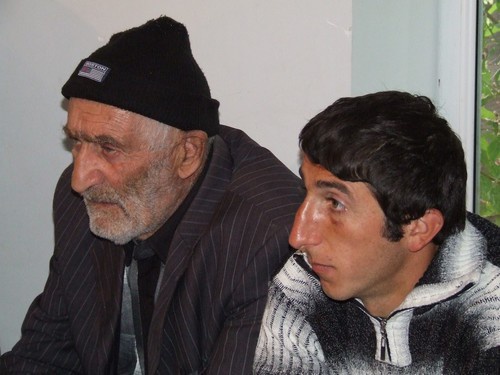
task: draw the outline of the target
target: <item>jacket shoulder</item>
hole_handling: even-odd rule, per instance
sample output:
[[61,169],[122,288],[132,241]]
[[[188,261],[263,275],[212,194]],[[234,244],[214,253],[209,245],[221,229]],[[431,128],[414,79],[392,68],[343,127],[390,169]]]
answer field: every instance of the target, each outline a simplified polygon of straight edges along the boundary
[[261,146],[241,130],[223,126],[221,130],[220,135],[227,146],[233,165],[232,176],[228,189],[245,199],[258,206],[263,210],[273,210],[279,207],[284,207],[293,215],[304,197],[301,180],[289,169],[270,151],[266,148]]

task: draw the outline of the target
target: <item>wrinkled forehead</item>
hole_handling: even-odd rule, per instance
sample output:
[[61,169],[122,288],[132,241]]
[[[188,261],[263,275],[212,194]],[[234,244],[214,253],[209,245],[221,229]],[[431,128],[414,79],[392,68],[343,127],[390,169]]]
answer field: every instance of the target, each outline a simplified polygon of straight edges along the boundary
[[74,118],[80,116],[84,118],[100,120],[110,122],[118,122],[126,120],[132,120],[136,123],[151,120],[141,115],[107,104],[90,100],[77,98],[70,98],[68,102],[68,118]]

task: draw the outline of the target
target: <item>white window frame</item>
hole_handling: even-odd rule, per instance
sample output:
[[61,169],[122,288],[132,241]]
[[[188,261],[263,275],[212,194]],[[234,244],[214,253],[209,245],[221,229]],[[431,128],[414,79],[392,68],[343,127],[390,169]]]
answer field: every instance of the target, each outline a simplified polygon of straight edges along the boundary
[[477,159],[476,143],[477,131],[476,121],[478,108],[477,103],[477,62],[478,58],[477,49],[477,0],[439,0],[438,13],[439,28],[438,63],[438,88],[437,95],[441,114],[450,122],[462,141],[466,159],[468,175],[467,186],[467,206],[468,210],[474,210],[476,191],[475,187]]

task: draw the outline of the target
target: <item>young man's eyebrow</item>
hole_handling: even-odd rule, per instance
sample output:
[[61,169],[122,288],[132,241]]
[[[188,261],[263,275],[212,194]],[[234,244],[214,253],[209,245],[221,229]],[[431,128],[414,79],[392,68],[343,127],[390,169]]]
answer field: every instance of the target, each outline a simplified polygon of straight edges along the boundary
[[[320,181],[316,181],[315,185],[319,188],[324,189],[336,189],[349,196],[351,195],[350,191],[347,187],[347,186],[341,183],[335,181],[323,180],[318,180]],[[302,171],[302,167],[299,168],[299,174],[303,181],[304,179],[303,173]]]
[[349,196],[351,195],[350,191],[347,187],[347,186],[341,183],[335,181],[323,180],[320,180],[316,181],[316,186],[319,188],[326,189],[324,188],[331,189],[336,189]]

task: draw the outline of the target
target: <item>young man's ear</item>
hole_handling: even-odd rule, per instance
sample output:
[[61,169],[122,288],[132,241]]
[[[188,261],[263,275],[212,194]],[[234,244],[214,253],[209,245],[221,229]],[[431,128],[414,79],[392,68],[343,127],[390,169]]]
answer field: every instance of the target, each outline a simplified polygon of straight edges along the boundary
[[181,155],[181,160],[178,169],[178,175],[183,179],[190,178],[199,168],[203,167],[205,149],[207,146],[207,135],[204,131],[198,130],[193,130],[185,133],[183,139]]
[[441,229],[444,223],[444,218],[441,212],[436,209],[428,209],[423,216],[410,222],[405,228],[405,232],[408,243],[409,249],[414,252],[419,251],[432,241],[433,239]]

